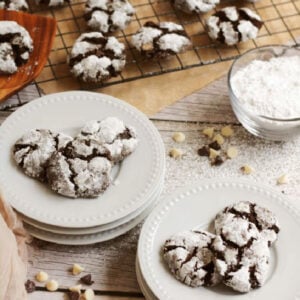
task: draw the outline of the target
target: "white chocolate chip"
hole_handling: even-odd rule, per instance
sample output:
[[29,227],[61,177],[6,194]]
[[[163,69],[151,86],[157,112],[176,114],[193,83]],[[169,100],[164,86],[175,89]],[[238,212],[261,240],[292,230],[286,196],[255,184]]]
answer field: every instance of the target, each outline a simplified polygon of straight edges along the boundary
[[77,275],[81,273],[83,270],[84,272],[84,268],[78,264],[74,264],[72,270],[73,275]]
[[209,150],[209,157],[210,159],[214,159],[218,156],[219,156],[220,153],[218,153],[220,152],[215,150],[211,148]]
[[254,170],[251,166],[247,165],[245,165],[241,167],[241,172],[242,170],[243,174],[248,175],[254,172]]
[[225,137],[230,137],[234,134],[233,130],[230,125],[226,126],[221,129],[221,134]]
[[172,137],[175,142],[180,143],[184,142],[185,140],[185,135],[181,132],[175,132]]
[[235,147],[229,147],[227,150],[227,157],[231,159],[235,158],[236,156],[237,158],[238,153],[238,149]]
[[85,290],[85,291],[83,295],[83,298],[86,300],[93,300],[95,296],[94,291],[92,289],[89,289]]
[[169,156],[175,159],[180,159],[182,157],[183,153],[183,151],[179,149],[175,148],[171,148],[173,149],[170,149],[169,154]]
[[81,294],[81,290],[82,286],[80,283],[79,285],[77,285],[69,287],[69,290],[73,292],[79,292],[77,293]]
[[213,141],[216,141],[219,145],[223,145],[224,143],[224,139],[222,135],[221,134],[217,134],[213,139]]
[[44,282],[48,280],[48,274],[46,272],[42,271],[41,271],[37,273],[36,276],[36,280],[39,282]]
[[47,290],[52,292],[57,290],[59,286],[57,281],[55,280],[51,280],[46,283],[46,288]]
[[280,185],[288,183],[288,178],[286,174],[284,174],[277,179],[277,184]]
[[215,129],[212,127],[206,127],[208,128],[204,128],[202,132],[203,134],[211,139],[213,138],[214,132]]

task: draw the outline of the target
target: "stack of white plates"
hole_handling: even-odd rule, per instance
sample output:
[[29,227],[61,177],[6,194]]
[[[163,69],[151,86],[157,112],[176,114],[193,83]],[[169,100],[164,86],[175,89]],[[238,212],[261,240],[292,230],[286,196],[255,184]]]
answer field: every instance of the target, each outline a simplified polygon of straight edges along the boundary
[[[0,128],[0,190],[5,200],[9,202],[22,216],[28,231],[37,238],[62,244],[88,244],[107,240],[123,234],[141,222],[154,208],[163,188],[165,168],[165,152],[162,140],[157,130],[147,117],[133,107],[122,101],[106,95],[87,92],[67,92],[65,93],[53,94],[30,102],[9,116]],[[26,176],[16,165],[11,154],[14,143],[28,130],[38,128],[45,128],[75,136],[86,121],[93,120],[100,120],[110,116],[118,117],[126,123],[136,128],[139,143],[137,149],[119,165],[115,166],[112,173],[113,183],[102,195],[95,199],[71,199],[58,195],[49,189],[46,185]]]
[[[289,299],[300,299],[299,276],[300,261],[298,257],[300,246],[300,212],[290,204],[287,198],[267,187],[246,181],[236,180],[226,181],[222,180],[204,181],[198,184],[178,191],[164,199],[154,210],[147,219],[143,226],[139,240],[136,264],[136,270],[138,282],[143,293],[148,300],[157,299],[171,300],[183,299],[194,300],[203,299],[207,300],[228,299],[255,299],[259,300],[272,299],[276,300]],[[191,288],[175,279],[164,262],[162,256],[162,247],[165,241],[172,235],[184,230],[197,229],[209,230],[215,215],[227,206],[233,203],[246,200],[250,200],[268,208],[275,213],[279,221],[281,228],[278,239],[271,251],[270,271],[266,282],[264,286],[247,294],[239,294],[222,285],[211,288]]]

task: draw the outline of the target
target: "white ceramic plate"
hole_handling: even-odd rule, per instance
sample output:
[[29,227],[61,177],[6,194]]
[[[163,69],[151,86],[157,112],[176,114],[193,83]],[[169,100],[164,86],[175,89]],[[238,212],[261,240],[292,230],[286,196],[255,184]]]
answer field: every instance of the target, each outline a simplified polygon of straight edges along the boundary
[[[157,130],[144,114],[128,104],[110,96],[96,93],[76,91],[49,95],[30,102],[19,109],[7,118],[0,128],[0,188],[5,199],[18,211],[28,217],[42,223],[64,227],[77,228],[97,226],[113,222],[128,215],[144,205],[160,183],[163,175],[165,163],[165,153],[163,143]],[[120,118],[127,124],[136,128],[139,141],[139,145],[134,153],[124,160],[117,174],[118,185],[111,185],[105,193],[96,199],[70,199],[56,194],[43,184],[24,175],[14,162],[11,153],[15,141],[27,131],[34,128],[48,128],[52,130],[64,132],[68,134],[75,135],[86,121],[94,119],[100,120],[109,116],[114,116]]]
[[53,226],[38,222],[34,220],[30,219],[25,216],[21,216],[24,222],[36,228],[41,230],[59,234],[68,235],[84,235],[98,233],[119,227],[123,224],[127,223],[132,220],[139,216],[144,211],[154,203],[160,195],[163,189],[163,182],[155,192],[153,196],[147,202],[147,203],[137,210],[131,214],[125,217],[114,222],[110,223],[100,226],[84,228],[68,228]]
[[[158,299],[168,300],[172,299],[207,300],[225,299],[262,300],[270,299],[275,300],[293,300],[300,299],[299,271],[300,267],[299,253],[300,245],[300,213],[289,204],[282,195],[266,187],[244,181],[229,181],[215,180],[213,181],[204,181],[192,187],[180,191],[168,197],[156,207],[143,226],[140,237],[138,248],[139,260],[142,274],[148,286]],[[222,285],[214,288],[191,288],[177,281],[166,268],[161,255],[161,248],[166,239],[171,235],[179,231],[197,228],[207,229],[216,214],[226,206],[233,203],[248,200],[256,202],[271,209],[278,217],[281,227],[279,238],[271,252],[270,272],[266,284],[261,288],[246,294],[239,294]]]
[[85,245],[97,243],[106,241],[117,237],[124,234],[133,228],[145,219],[150,213],[158,203],[159,198],[153,203],[138,216],[136,218],[129,221],[115,228],[100,232],[92,234],[82,235],[72,235],[58,234],[39,229],[35,227],[25,223],[25,227],[29,233],[33,236],[39,239],[58,244],[69,245]]

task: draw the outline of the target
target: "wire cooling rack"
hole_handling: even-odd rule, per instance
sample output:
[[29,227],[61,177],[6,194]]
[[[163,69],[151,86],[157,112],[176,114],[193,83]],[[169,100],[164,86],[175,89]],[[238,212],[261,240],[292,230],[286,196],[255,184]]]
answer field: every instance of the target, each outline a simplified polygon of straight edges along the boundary
[[[81,83],[70,74],[66,59],[77,37],[82,33],[88,30],[84,17],[84,11],[85,1],[79,0],[71,0],[71,3],[59,8],[51,9],[47,8],[43,9],[31,2],[31,12],[46,16],[54,17],[57,21],[57,34],[55,38],[54,45],[49,57],[48,62],[41,73],[32,86],[26,89],[35,88],[37,96],[41,94],[41,90],[48,92],[76,89],[87,89],[92,90],[100,87],[117,84],[170,72],[174,72],[203,65],[211,64],[232,59],[237,57],[246,51],[260,46],[277,43],[285,43],[296,44],[300,34],[300,0],[260,0],[256,3],[250,3],[245,1],[229,0],[223,1],[216,9],[231,5],[242,7],[246,6],[254,10],[260,15],[264,22],[257,38],[231,47],[224,46],[214,43],[208,36],[205,29],[205,21],[209,15],[216,11],[201,15],[196,14],[188,15],[175,10],[172,6],[170,0],[130,0],[131,4],[135,7],[136,13],[127,28],[114,34],[118,39],[126,45],[127,64],[121,75],[111,79],[100,86]],[[191,49],[168,59],[151,61],[143,58],[130,44],[131,36],[147,21],[159,22],[164,21],[172,21],[182,25],[191,39],[193,45]],[[8,106],[21,105],[24,101],[20,95],[16,95]],[[7,105],[1,105],[0,110],[7,109]]]

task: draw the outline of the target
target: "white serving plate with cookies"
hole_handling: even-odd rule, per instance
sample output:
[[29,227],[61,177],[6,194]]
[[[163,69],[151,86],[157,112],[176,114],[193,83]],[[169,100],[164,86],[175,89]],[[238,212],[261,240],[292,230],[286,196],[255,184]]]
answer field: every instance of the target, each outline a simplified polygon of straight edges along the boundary
[[[167,300],[174,299],[187,299],[191,300],[202,299],[208,300],[213,299],[251,299],[261,300],[270,299],[279,300],[283,299],[288,300],[300,299],[300,290],[298,274],[300,263],[298,256],[300,244],[300,212],[292,206],[284,196],[264,186],[241,180],[205,180],[193,186],[180,190],[165,198],[148,217],[142,229],[139,241],[137,258],[139,263],[142,276],[149,289],[157,298]],[[165,240],[175,233],[185,230],[196,229],[202,229],[211,231],[211,224],[217,213],[227,206],[240,201],[252,201],[270,209],[277,216],[281,229],[277,241],[271,249],[271,257],[269,274],[265,285],[246,294],[237,293],[222,284],[212,288],[192,288],[176,280],[169,271],[163,260],[161,251]]]
[[[116,221],[129,215],[147,203],[160,184],[164,175],[165,165],[165,153],[164,146],[158,131],[145,115],[130,105],[118,99],[103,94],[79,91],[73,91],[48,95],[30,102],[13,113],[5,120],[0,128],[0,189],[3,196],[15,209],[27,217],[42,223],[68,228],[82,228],[98,226]],[[121,165],[115,177],[119,184],[110,186],[102,195],[94,199],[71,199],[57,195],[46,186],[24,175],[16,165],[11,155],[13,146],[17,139],[30,129],[45,128],[58,132],[63,132],[72,136],[76,135],[85,122],[92,120],[100,120],[109,116],[113,116],[136,128],[139,144],[136,150]]]

